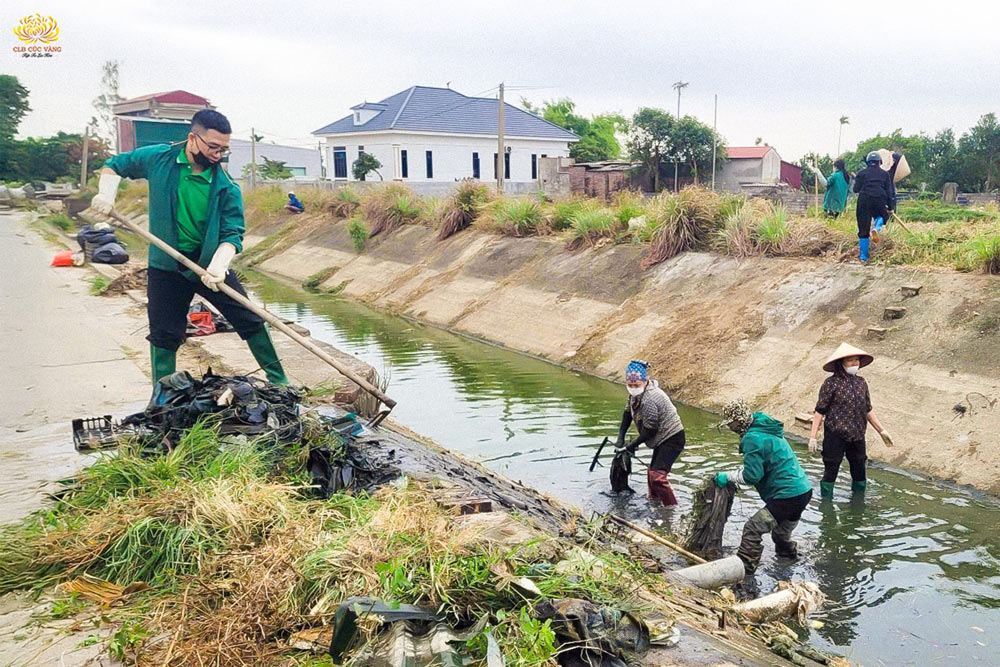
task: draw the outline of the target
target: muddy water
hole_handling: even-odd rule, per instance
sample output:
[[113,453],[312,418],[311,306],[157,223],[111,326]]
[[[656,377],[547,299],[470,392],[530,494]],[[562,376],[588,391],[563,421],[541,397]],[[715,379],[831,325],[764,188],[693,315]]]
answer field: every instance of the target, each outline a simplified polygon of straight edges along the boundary
[[[713,414],[679,405],[689,444],[671,476],[681,504],[675,509],[649,507],[642,475],[634,476],[635,495],[615,498],[608,494],[607,467],[587,473],[595,448],[604,436],[615,435],[625,400],[623,387],[335,298],[304,295],[300,290],[264,281],[256,296],[273,311],[302,323],[317,337],[361,358],[390,375],[389,394],[399,402],[394,419],[448,447],[475,458],[500,473],[565,499],[590,512],[612,511],[665,530],[680,529],[693,491],[710,473],[739,465],[735,436],[715,430]],[[812,501],[796,533],[802,558],[792,566],[775,562],[769,541],[755,581],[763,593],[771,591],[777,579],[802,578],[817,581],[830,599],[820,617],[825,625],[817,630],[800,630],[818,647],[832,648],[863,665],[1000,665],[1000,506],[996,500],[881,466],[871,467],[868,493],[852,498],[845,462],[833,502]],[[723,545],[735,548],[743,522],[762,505],[752,491],[738,496]],[[797,443],[796,449],[818,491],[822,463]]]

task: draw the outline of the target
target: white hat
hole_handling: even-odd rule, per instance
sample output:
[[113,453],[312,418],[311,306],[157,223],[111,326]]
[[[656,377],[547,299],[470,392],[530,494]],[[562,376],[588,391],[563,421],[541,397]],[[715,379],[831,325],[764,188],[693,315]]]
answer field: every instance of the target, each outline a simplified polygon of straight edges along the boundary
[[860,358],[860,366],[864,367],[870,364],[874,361],[874,356],[847,343],[842,343],[823,365],[823,369],[827,372],[834,372],[837,362],[849,357],[856,356]]

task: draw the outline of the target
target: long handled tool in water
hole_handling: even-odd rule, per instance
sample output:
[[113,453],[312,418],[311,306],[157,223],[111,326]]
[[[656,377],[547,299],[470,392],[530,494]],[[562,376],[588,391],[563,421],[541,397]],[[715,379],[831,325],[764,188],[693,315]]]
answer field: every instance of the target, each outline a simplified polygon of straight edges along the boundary
[[[266,321],[343,375],[385,405],[386,409],[379,412],[371,421],[371,426],[377,426],[391,411],[397,403],[375,386],[333,358],[314,343],[297,333],[280,319],[224,283],[218,285],[220,291],[261,317]],[[139,235],[177,261],[199,277],[206,275],[205,269],[189,259],[158,237],[147,230],[129,221],[115,211],[111,211],[111,218],[120,225]]]

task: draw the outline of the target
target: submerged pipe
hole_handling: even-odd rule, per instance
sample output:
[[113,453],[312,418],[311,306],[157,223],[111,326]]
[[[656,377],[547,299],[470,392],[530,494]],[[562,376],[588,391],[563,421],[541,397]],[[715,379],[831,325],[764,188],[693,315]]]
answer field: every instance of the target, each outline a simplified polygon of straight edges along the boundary
[[677,570],[670,573],[675,577],[683,580],[700,588],[711,589],[742,581],[745,576],[745,570],[743,562],[738,556],[734,555],[725,558],[704,563]]

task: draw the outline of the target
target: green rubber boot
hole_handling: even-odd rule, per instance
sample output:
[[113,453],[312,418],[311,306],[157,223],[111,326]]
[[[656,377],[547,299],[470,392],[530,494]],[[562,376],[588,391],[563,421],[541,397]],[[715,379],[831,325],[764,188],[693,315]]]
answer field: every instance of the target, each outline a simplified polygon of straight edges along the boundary
[[852,484],[852,493],[864,493],[866,489],[867,483],[866,481],[853,481]]
[[152,379],[154,388],[160,378],[170,375],[176,371],[176,351],[168,350],[151,345],[150,347],[151,355],[151,361]]
[[821,480],[820,486],[821,494],[821,498],[833,498],[834,482],[822,482]]
[[265,373],[269,382],[280,385],[289,385],[288,380],[278,357],[267,327],[266,326],[246,340],[251,352]]

